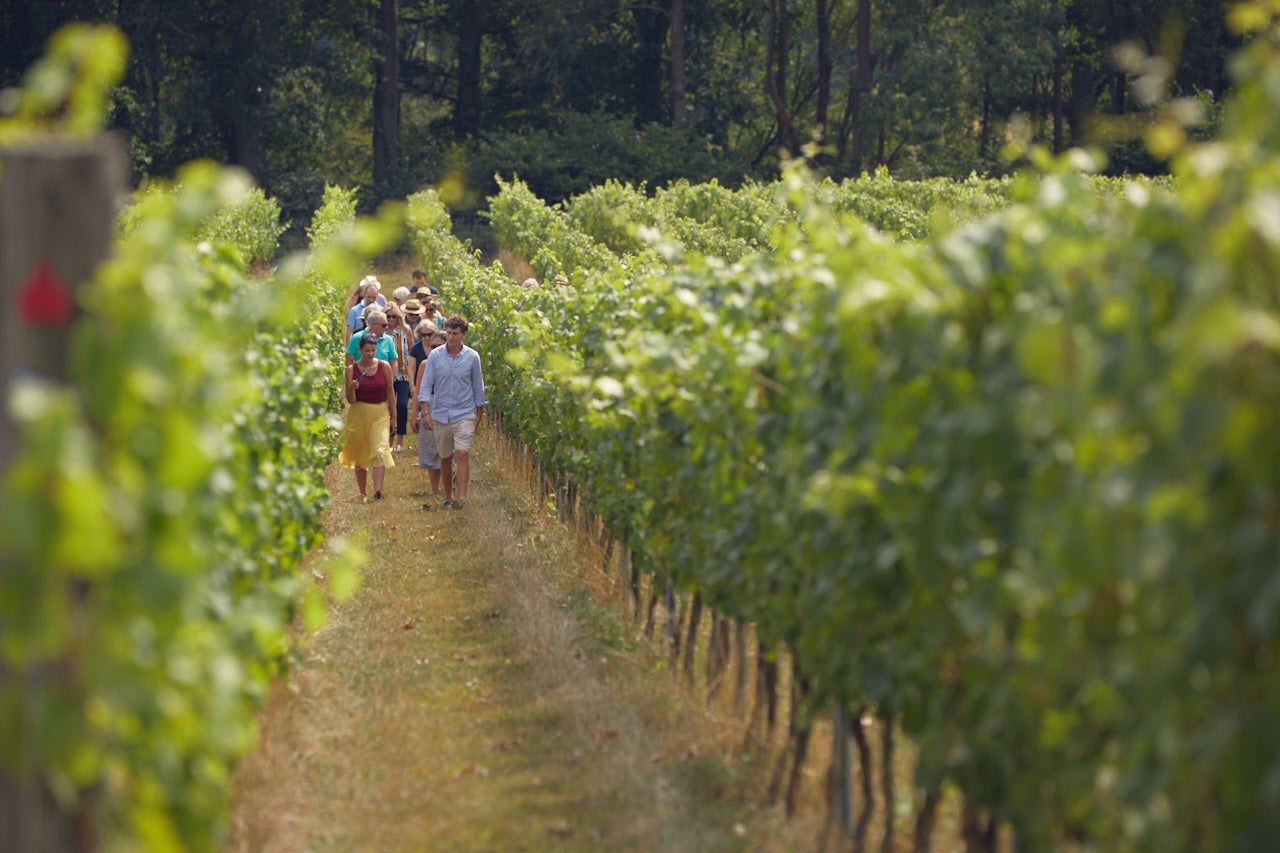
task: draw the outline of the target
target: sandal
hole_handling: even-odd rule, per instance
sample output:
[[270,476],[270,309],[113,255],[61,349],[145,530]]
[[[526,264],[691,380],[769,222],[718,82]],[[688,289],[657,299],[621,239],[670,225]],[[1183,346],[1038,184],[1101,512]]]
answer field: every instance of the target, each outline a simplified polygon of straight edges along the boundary
[[382,499],[382,494],[381,490],[377,490],[374,494],[374,500],[376,501]]

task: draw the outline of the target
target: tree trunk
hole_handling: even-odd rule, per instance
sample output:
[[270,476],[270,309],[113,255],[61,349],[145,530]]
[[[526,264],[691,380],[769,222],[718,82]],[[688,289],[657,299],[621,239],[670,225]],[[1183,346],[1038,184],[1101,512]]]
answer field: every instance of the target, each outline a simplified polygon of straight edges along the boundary
[[385,191],[389,189],[396,170],[398,154],[400,115],[399,110],[399,0],[380,0],[377,13],[377,29],[383,42],[374,68],[376,77],[373,101],[373,137],[374,161],[373,176],[374,184]]
[[746,624],[738,620],[734,625],[734,660],[735,678],[733,704],[735,714],[741,716],[743,705],[745,701],[747,677],[746,632]]
[[463,3],[458,13],[458,43],[457,47],[458,77],[457,99],[454,116],[454,134],[456,139],[463,140],[479,131],[480,117],[482,42],[482,6],[478,3]]
[[757,665],[758,675],[758,705],[762,699],[766,710],[766,733],[772,733],[776,727],[777,717],[777,699],[778,667],[777,662],[769,659],[769,651],[762,643],[758,643],[757,650],[758,661]]
[[862,802],[856,823],[854,850],[858,853],[862,853],[865,849],[867,835],[875,804],[873,778],[872,753],[862,722],[863,717],[866,711],[865,707],[860,707],[850,723],[850,730],[858,752],[861,781]]
[[983,91],[978,148],[978,160],[985,160],[988,156],[990,142],[991,94],[990,85],[988,81],[983,87]]
[[[659,600],[659,593],[656,584],[651,584],[651,590],[647,608],[647,614],[644,631],[645,638],[652,639],[655,628],[655,619],[656,607]],[[638,605],[637,606],[636,618],[638,621],[639,616]]]
[[881,742],[881,772],[882,790],[886,819],[886,827],[882,840],[881,853],[893,853],[894,847],[896,803],[896,792],[894,774],[894,715],[886,712],[882,721]]
[[232,32],[231,70],[225,84],[232,100],[225,106],[226,114],[222,117],[230,161],[248,171],[258,183],[262,183],[266,164],[265,149],[262,136],[263,124],[261,116],[265,84],[250,70],[262,62],[260,54],[272,52],[261,41],[269,35],[261,32],[261,21],[251,12],[240,17]]
[[850,834],[852,827],[852,814],[851,801],[852,797],[851,760],[849,745],[851,727],[848,713],[843,704],[837,703],[832,717],[832,747],[831,760],[828,775],[828,798],[831,820],[847,838]]
[[776,693],[777,681],[777,663],[768,660],[768,650],[763,642],[757,639],[756,646],[755,687],[755,697],[747,727],[746,738],[748,743],[754,738],[760,725],[765,725],[767,734],[772,734],[776,721],[777,699]]
[[[641,583],[640,572],[635,562],[634,551],[628,550],[630,558],[627,569],[628,573],[628,582],[633,605],[633,621],[638,621],[640,616],[641,600]],[[651,580],[652,585],[652,575]]]
[[662,90],[663,76],[663,50],[667,43],[669,20],[666,10],[651,1],[633,4],[631,10],[636,26],[638,47],[638,66],[634,75],[636,116],[642,123],[661,122],[667,118]]
[[1125,114],[1126,92],[1128,83],[1126,74],[1122,72],[1112,72],[1110,82],[1110,112],[1117,116]]
[[828,122],[832,69],[831,46],[831,7],[830,0],[816,0],[816,17],[818,52],[817,60],[818,66],[818,82],[816,114],[818,142],[825,144],[828,137]]
[[769,27],[765,75],[766,92],[774,108],[782,140],[792,156],[799,156],[801,148],[801,140],[793,124],[786,101],[789,55],[788,18],[788,0],[770,0]]
[[[876,59],[871,47],[871,0],[858,0],[856,15],[856,44],[855,48],[856,66],[854,80],[849,92],[840,147],[840,158],[844,158],[846,147],[850,148],[851,157],[855,169],[861,169],[865,163],[866,144],[862,118],[862,110],[865,99],[872,89]],[[844,141],[851,137],[851,145],[847,147]]]
[[669,659],[674,670],[678,658],[680,646],[680,625],[683,615],[679,611],[674,587],[668,577],[664,584],[664,592],[663,597],[667,620],[666,627],[666,634],[669,650]]
[[672,124],[678,126],[684,122],[687,110],[686,95],[685,44],[685,33],[684,0],[671,0],[669,43],[671,67]]
[[795,815],[798,802],[802,771],[807,757],[807,751],[812,730],[808,714],[807,700],[810,693],[810,685],[808,679],[799,673],[793,672],[789,728],[794,757],[788,777],[785,798],[785,811],[788,818]]
[[702,595],[700,590],[693,593],[690,607],[689,618],[684,642],[683,673],[688,684],[692,685],[694,680],[694,666],[696,655],[697,637],[702,611]]
[[721,686],[728,659],[728,620],[712,610],[711,619],[711,631],[705,659],[705,676],[707,688],[707,710],[713,708]]
[[1061,54],[1055,56],[1053,66],[1052,100],[1053,104],[1052,116],[1053,136],[1053,150],[1055,154],[1060,154],[1064,149],[1064,120],[1065,104],[1063,94],[1063,68]]
[[1070,145],[1082,131],[1088,121],[1094,105],[1094,88],[1097,83],[1095,72],[1086,62],[1074,62],[1071,67],[1069,94],[1066,99],[1065,114],[1070,127],[1070,135],[1063,145]]
[[926,797],[916,820],[914,836],[914,853],[927,853],[931,850],[932,838],[941,797],[940,792],[935,789],[926,792]]
[[961,829],[965,853],[994,853],[998,848],[997,824],[994,818],[989,816],[985,820],[979,811],[972,806],[966,799],[962,812]]

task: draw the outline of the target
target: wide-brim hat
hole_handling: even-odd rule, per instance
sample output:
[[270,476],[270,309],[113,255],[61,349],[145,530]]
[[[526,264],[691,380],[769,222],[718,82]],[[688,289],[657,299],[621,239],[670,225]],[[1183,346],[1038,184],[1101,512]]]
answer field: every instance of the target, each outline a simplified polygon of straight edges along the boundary
[[402,307],[403,314],[412,315],[421,315],[424,309],[422,303],[415,299],[408,299]]

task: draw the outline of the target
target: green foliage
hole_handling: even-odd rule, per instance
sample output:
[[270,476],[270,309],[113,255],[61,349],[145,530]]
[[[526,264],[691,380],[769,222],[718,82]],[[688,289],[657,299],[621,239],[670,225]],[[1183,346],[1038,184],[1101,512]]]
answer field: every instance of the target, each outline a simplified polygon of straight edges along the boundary
[[15,459],[0,489],[0,624],[0,757],[10,777],[48,786],[64,809],[76,811],[108,849],[216,849],[224,839],[231,768],[254,741],[256,711],[298,640],[294,618],[314,629],[327,611],[326,594],[314,581],[324,577],[330,595],[349,595],[358,583],[361,549],[343,541],[330,542],[306,573],[302,560],[320,545],[321,515],[329,502],[322,475],[337,450],[333,355],[342,360],[333,316],[358,261],[395,244],[397,210],[374,222],[355,223],[351,194],[332,189],[313,229],[315,244],[307,258],[288,259],[274,280],[249,278],[248,258],[274,256],[274,248],[245,239],[265,240],[279,212],[237,172],[204,163],[185,168],[176,183],[142,192],[123,216],[115,251],[80,294],[92,308],[70,334],[71,370],[65,385],[16,380],[8,406],[19,430]]
[[50,39],[46,55],[32,66],[25,76],[22,87],[0,92],[0,143],[30,138],[33,133],[52,131],[74,135],[93,134],[101,128],[106,116],[111,89],[123,78],[128,57],[128,44],[115,27],[74,24],[62,28]]
[[499,244],[521,255],[533,267],[540,280],[549,281],[559,274],[566,274],[574,281],[586,274],[612,268],[618,265],[618,258],[605,246],[579,231],[564,211],[547,206],[520,180],[508,184],[499,179],[500,194],[490,199],[489,214]]
[[201,239],[235,247],[242,257],[249,263],[265,263],[273,259],[277,251],[279,237],[287,227],[280,222],[281,208],[274,199],[269,199],[261,189],[253,186],[235,206],[219,211],[197,235]]
[[497,191],[494,175],[506,182],[519,179],[541,198],[557,201],[576,195],[610,179],[625,176],[628,180],[660,186],[680,178],[701,183],[714,178],[735,184],[750,168],[742,158],[713,147],[706,138],[689,129],[649,123],[638,129],[630,119],[622,116],[568,113],[553,127],[526,128],[492,132],[472,149],[468,164],[470,185],[486,195]]
[[[1279,713],[1280,594],[1274,564],[1280,489],[1280,292],[1280,245],[1273,208],[1280,157],[1280,62],[1269,39],[1256,39],[1236,63],[1242,87],[1217,142],[1182,146],[1168,185],[1081,176],[1091,157],[1031,152],[1036,171],[1006,182],[894,184],[881,174],[836,189],[794,170],[773,187],[768,244],[731,262],[680,248],[657,230],[674,221],[635,188],[610,183],[555,210],[515,183],[493,200],[494,225],[505,244],[547,259],[598,243],[571,226],[579,222],[618,252],[578,265],[573,288],[519,289],[477,265],[464,277],[464,313],[479,319],[495,414],[557,478],[571,478],[644,568],[698,591],[723,614],[754,622],[765,642],[786,642],[819,703],[875,704],[894,713],[918,747],[917,781],[931,791],[949,783],[1009,827],[1027,848],[1268,849],[1280,841],[1280,745],[1272,726]],[[447,230],[419,233],[421,252],[446,251]]]
[[[285,228],[280,222],[280,205],[273,199],[267,198],[261,189],[253,186],[247,174],[239,173],[234,185],[228,184],[229,202],[201,224],[195,236],[198,243],[206,241],[235,252],[246,264],[265,263],[275,258],[278,250],[278,241]],[[139,207],[136,203],[126,207],[120,214],[119,230],[122,235],[129,235],[138,227]],[[143,199],[165,194],[180,195],[180,188],[160,182],[149,184],[138,192]]]

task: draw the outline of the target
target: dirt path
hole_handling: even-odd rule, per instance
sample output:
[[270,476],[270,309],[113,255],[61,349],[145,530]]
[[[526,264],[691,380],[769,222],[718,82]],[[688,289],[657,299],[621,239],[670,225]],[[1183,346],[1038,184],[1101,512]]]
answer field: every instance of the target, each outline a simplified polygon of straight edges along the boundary
[[286,683],[277,687],[263,712],[261,745],[237,771],[232,851],[657,850],[674,851],[791,849],[813,846],[812,826],[781,822],[774,810],[758,806],[758,772],[746,766],[698,709],[693,698],[677,690],[649,646],[634,647],[611,609],[582,592],[585,567],[563,531],[499,470],[494,436],[483,435],[477,445],[477,477],[467,509],[422,511],[427,480],[409,451],[389,473],[385,500],[364,505],[356,502],[352,473],[332,467],[327,476],[335,501],[326,521],[329,535],[362,538],[373,557],[362,591],[310,640]]

